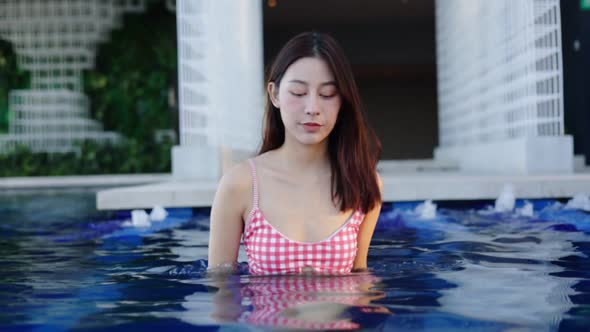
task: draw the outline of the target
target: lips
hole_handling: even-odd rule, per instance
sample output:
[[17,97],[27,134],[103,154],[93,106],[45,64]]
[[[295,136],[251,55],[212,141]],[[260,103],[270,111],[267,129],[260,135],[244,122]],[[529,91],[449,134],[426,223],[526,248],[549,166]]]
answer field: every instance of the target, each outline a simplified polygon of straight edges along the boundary
[[320,130],[320,128],[323,126],[319,124],[314,122],[307,122],[302,124],[304,128],[307,132],[314,132]]

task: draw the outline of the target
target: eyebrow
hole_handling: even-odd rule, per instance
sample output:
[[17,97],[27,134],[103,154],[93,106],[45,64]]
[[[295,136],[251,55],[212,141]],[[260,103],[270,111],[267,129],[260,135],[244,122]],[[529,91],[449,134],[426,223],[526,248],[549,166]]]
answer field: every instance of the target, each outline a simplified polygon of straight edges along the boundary
[[[297,83],[305,85],[310,85],[306,82],[301,80],[293,79],[295,80],[290,80],[289,83]],[[325,82],[320,84],[321,86],[332,85],[336,86],[336,82],[334,81],[328,81],[330,82]]]

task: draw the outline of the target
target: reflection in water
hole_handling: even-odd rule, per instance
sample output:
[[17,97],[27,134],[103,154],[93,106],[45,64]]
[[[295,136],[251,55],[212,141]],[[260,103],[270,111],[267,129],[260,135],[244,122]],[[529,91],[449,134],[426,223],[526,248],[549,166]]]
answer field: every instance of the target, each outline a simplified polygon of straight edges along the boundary
[[471,318],[516,324],[523,326],[533,327],[537,330],[556,330],[567,311],[574,306],[569,296],[576,293],[571,287],[580,280],[575,278],[563,278],[555,275],[565,269],[553,263],[562,258],[581,255],[572,244],[572,241],[584,239],[584,235],[577,233],[548,231],[547,227],[552,223],[541,223],[537,224],[524,220],[511,220],[507,223],[499,222],[478,231],[472,228],[468,231],[456,231],[448,233],[444,242],[438,243],[437,248],[461,252],[464,262],[461,270],[453,270],[437,271],[436,276],[458,286],[440,291],[443,295],[439,300],[443,311],[462,315]]
[[[369,267],[372,273],[343,276],[303,275],[296,276],[256,277],[247,275],[247,264],[240,264],[240,275],[214,279],[205,273],[209,222],[198,215],[179,224],[170,220],[156,224],[160,229],[132,232],[119,227],[119,220],[111,221],[111,215],[95,213],[93,194],[9,198],[0,196],[0,300],[0,330],[75,330],[79,332],[149,330],[193,331],[201,328],[227,330],[273,330],[279,328],[348,329],[458,331],[498,331],[586,330],[589,324],[590,278],[590,214],[566,210],[553,205],[532,217],[440,209],[435,220],[424,220],[404,212],[383,213],[369,253]],[[246,261],[242,251],[239,261]]]
[[459,314],[472,318],[518,324],[529,326],[554,330],[559,324],[564,314],[573,306],[568,296],[575,293],[570,287],[577,281],[575,280],[552,277],[549,273],[559,271],[558,267],[543,266],[536,269],[527,270],[521,267],[513,266],[480,266],[473,264],[467,264],[464,270],[451,272],[447,271],[436,275],[450,282],[457,284],[457,288],[440,291],[444,295],[439,299],[444,311]]
[[[213,299],[213,307],[209,318],[218,323],[228,323],[235,322],[267,327],[277,327],[324,330],[345,330],[356,329],[361,326],[353,319],[359,315],[378,314],[385,317],[391,314],[387,308],[370,303],[371,301],[385,297],[384,292],[372,290],[380,279],[368,273],[335,276],[313,274],[276,276],[240,276],[219,277],[210,284],[218,288]],[[191,309],[202,315],[203,293],[196,293],[186,297],[183,306],[190,310],[182,316],[193,321],[196,315],[190,313]],[[202,317],[198,317],[199,324],[203,323]]]

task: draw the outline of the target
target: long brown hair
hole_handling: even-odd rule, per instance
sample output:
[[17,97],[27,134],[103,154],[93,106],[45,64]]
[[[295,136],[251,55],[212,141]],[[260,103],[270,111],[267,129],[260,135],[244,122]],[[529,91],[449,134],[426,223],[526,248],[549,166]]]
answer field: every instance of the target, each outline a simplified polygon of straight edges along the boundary
[[[340,45],[329,35],[316,32],[306,32],[296,36],[287,42],[277,55],[272,64],[268,73],[267,84],[272,82],[278,87],[282,78],[289,66],[300,58],[309,57],[315,57],[324,60],[328,65],[335,78],[337,88],[341,97],[342,105],[335,126],[328,139],[328,151],[332,170],[331,187],[332,198],[340,203],[340,211],[359,208],[365,213],[372,209],[381,200],[381,196],[376,177],[376,165],[381,152],[381,145],[373,130],[368,126],[350,64],[346,58]],[[282,147],[285,140],[285,129],[279,111],[272,103],[267,93],[263,131],[263,141],[259,154]]]

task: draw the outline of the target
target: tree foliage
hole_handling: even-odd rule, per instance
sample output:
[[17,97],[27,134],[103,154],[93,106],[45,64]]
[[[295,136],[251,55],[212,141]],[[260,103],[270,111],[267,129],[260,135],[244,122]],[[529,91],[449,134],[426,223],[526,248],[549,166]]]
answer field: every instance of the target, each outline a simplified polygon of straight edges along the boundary
[[[174,141],[156,142],[155,131],[163,129],[177,129],[177,110],[169,104],[170,95],[175,95],[177,83],[176,23],[174,13],[167,10],[163,0],[147,0],[147,10],[142,13],[124,14],[122,27],[111,32],[109,41],[97,45],[96,67],[83,73],[84,92],[90,99],[91,117],[102,123],[105,130],[118,132],[127,138],[119,145],[103,144],[87,141],[80,143],[80,153],[51,154],[43,153],[34,153],[22,146],[0,155],[0,176],[62,175],[170,172],[170,150]],[[8,92],[13,89],[29,87],[29,74],[16,67],[16,58],[9,43],[0,41],[0,133],[6,133],[10,116],[8,108]]]

